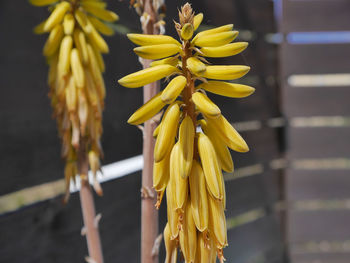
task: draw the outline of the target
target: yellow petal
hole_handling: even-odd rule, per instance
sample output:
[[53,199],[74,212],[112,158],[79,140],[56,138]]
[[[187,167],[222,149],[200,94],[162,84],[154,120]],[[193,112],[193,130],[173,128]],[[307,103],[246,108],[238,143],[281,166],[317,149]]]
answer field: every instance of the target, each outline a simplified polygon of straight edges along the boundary
[[113,22],[119,19],[118,15],[111,11],[105,9],[98,6],[96,6],[84,5],[84,9],[88,12],[101,19],[105,21],[112,22]]
[[176,67],[168,65],[160,65],[156,66],[141,70],[137,72],[128,75],[119,80],[118,81],[119,84],[126,87],[131,88],[133,88],[140,87],[158,80],[168,76],[176,72],[180,72]]
[[66,35],[71,35],[73,32],[75,24],[75,20],[73,15],[69,13],[65,15],[63,20],[63,24],[64,32]]
[[222,184],[221,179],[222,181],[222,175],[220,167],[217,158],[215,150],[209,138],[203,133],[199,133],[198,142],[198,149],[206,181],[207,186],[209,191],[214,198],[221,200],[223,197]]
[[180,247],[186,262],[190,263],[191,262],[195,262],[196,251],[197,247],[197,236],[196,229],[193,218],[190,204],[191,203],[187,202],[186,209],[184,217],[184,221],[183,226],[179,233]]
[[201,23],[203,19],[203,13],[200,13],[196,15],[195,14],[193,23],[194,31],[196,31],[197,30]]
[[227,246],[227,237],[226,220],[222,203],[221,201],[216,200],[210,196],[208,196],[209,210],[209,227],[210,231],[214,234],[217,244],[217,247],[221,249],[222,248],[226,246]]
[[31,0],[29,1],[32,5],[37,6],[43,6],[50,5],[57,2],[59,0]]
[[62,39],[64,35],[63,29],[62,25],[59,24],[55,26],[50,33],[48,38],[45,44],[43,51],[44,55],[48,57],[51,56],[57,51]]
[[94,46],[92,46],[96,59],[98,63],[99,68],[101,72],[105,72],[105,66],[103,58],[101,52]]
[[176,186],[174,187],[175,193],[174,192],[176,201],[174,209],[179,213],[180,217],[184,212],[184,206],[186,202],[188,195],[188,179],[180,176],[180,169],[179,165],[180,161],[180,148],[179,143],[176,143],[172,149],[170,159],[170,174],[171,182]]
[[108,53],[109,51],[109,50],[108,46],[106,42],[103,38],[97,31],[96,29],[92,27],[91,31],[92,32],[88,34],[88,37],[92,44],[98,48],[98,50],[102,53]]
[[60,46],[59,56],[58,65],[58,70],[64,75],[68,73],[70,68],[70,61],[71,51],[73,43],[72,37],[68,35],[63,38],[63,39]]
[[99,156],[97,152],[93,150],[90,150],[88,154],[88,157],[90,168],[93,174],[96,176],[97,171],[99,170],[101,166],[100,163]]
[[48,32],[48,31],[52,30],[55,25],[59,24],[63,20],[64,16],[66,13],[70,8],[70,3],[63,1],[56,5],[53,11],[47,20],[44,26],[44,31]]
[[203,232],[208,229],[208,221],[209,215],[208,206],[207,193],[205,179],[204,174],[202,168],[199,163],[195,160],[193,160],[192,169],[189,178],[190,191],[191,201],[191,207],[194,221],[198,231]]
[[201,47],[213,47],[222,46],[227,44],[231,42],[237,37],[238,33],[238,31],[226,31],[228,32],[224,32],[196,37],[194,41],[193,42],[194,45]]
[[76,111],[77,101],[77,91],[75,83],[74,78],[73,76],[70,76],[67,87],[65,88],[65,92],[66,104],[68,111],[72,113]]
[[205,119],[207,120],[207,124],[217,131],[218,136],[220,136],[221,140],[224,141],[227,146],[233,150],[237,151],[238,152],[245,152],[249,151],[249,147],[248,146],[244,140],[240,135],[226,119],[226,118],[221,115],[219,117],[215,119],[209,118]]
[[192,73],[198,76],[203,76],[206,70],[206,65],[198,59],[194,57],[191,57],[187,59],[186,62],[187,67],[191,72]]
[[219,135],[218,137],[216,130],[212,127],[208,125],[207,124],[205,120],[200,120],[199,122],[204,133],[208,136],[214,147],[221,167],[223,170],[229,173],[233,173],[234,167],[231,155],[229,150],[226,145],[223,141],[222,142]]
[[177,76],[169,82],[169,83],[163,91],[161,97],[162,101],[165,103],[172,103],[180,94],[184,88],[186,86],[187,82],[186,78],[183,76]]
[[161,123],[154,129],[153,133],[153,137],[156,138],[158,137],[156,136],[158,136],[161,125]]
[[75,29],[73,34],[74,42],[75,45],[79,52],[80,56],[80,57],[85,65],[88,63],[88,55],[86,39],[84,34],[79,28]]
[[76,9],[74,15],[80,26],[83,30],[85,33],[89,34],[91,33],[93,28],[87,17],[87,15],[80,9]]
[[246,49],[249,43],[245,42],[238,42],[236,43],[232,43],[221,46],[215,47],[204,47],[200,49],[201,52],[204,56],[209,57],[226,57],[235,55],[240,53]]
[[201,37],[207,35],[217,34],[218,33],[230,31],[233,29],[233,24],[229,24],[222,26],[211,29],[206,30],[198,33],[193,40],[194,42],[196,38]]
[[213,118],[214,118],[218,117],[221,113],[221,112],[217,105],[212,102],[206,95],[200,92],[196,92],[192,94],[192,99],[195,104],[199,110],[201,112],[207,116]]
[[71,59],[70,57],[71,64],[71,68],[75,81],[77,87],[79,88],[83,88],[85,84],[85,76],[84,71],[79,54],[78,50],[75,48],[73,48],[71,52]]
[[187,23],[182,27],[181,32],[181,38],[185,40],[190,40],[188,39],[192,38],[194,32],[194,28],[192,24],[188,23]]
[[177,56],[173,56],[175,57],[171,57],[159,60],[153,61],[151,62],[150,66],[152,67],[154,66],[167,64],[172,66],[176,67],[179,63],[180,62]]
[[167,220],[168,218],[169,227],[171,235],[171,239],[173,240],[177,238],[179,233],[179,215],[175,210],[176,205],[175,192],[175,184],[174,180],[170,176],[170,180],[166,189],[167,209]]
[[41,34],[45,33],[44,28],[44,26],[46,22],[46,20],[42,22],[36,26],[35,27],[33,30],[35,34]]
[[255,89],[249,86],[240,84],[224,82],[220,81],[208,81],[208,82],[200,84],[195,88],[202,89],[203,89],[212,93],[228,97],[237,98],[241,98],[246,97],[252,94],[255,90]]
[[168,108],[164,115],[164,117],[162,121],[162,123],[156,142],[154,152],[154,160],[157,162],[161,161],[166,155],[169,151],[172,144],[175,139],[175,134],[176,136],[180,115],[180,111],[179,107],[177,103],[172,103]]
[[102,34],[107,35],[105,36],[110,36],[114,34],[114,30],[110,27],[98,19],[92,16],[88,16],[88,19],[95,28]]
[[171,234],[170,230],[169,223],[167,223],[163,233],[164,237],[164,241],[166,250],[166,256],[165,263],[176,263],[177,261],[177,246],[176,241],[171,239]]
[[162,44],[158,45],[154,45],[144,46],[134,48],[134,52],[139,56],[146,59],[160,59],[162,58],[171,56],[176,54],[181,51],[181,49],[178,45],[174,44]]
[[203,74],[203,77],[211,79],[226,80],[231,80],[239,78],[243,76],[249,72],[250,68],[251,67],[238,65],[226,66],[222,65],[224,66],[208,66],[207,65],[206,70]]
[[168,183],[169,179],[170,172],[169,167],[170,154],[168,154],[169,156],[169,158],[164,158],[161,162],[155,163],[157,162],[154,163],[153,174],[153,185],[154,189],[158,192],[160,191],[164,191]]
[[104,85],[104,83],[100,69],[95,53],[91,45],[89,44],[86,45],[88,55],[88,59],[90,71],[97,85],[105,86]]
[[142,106],[128,119],[128,123],[133,125],[137,125],[142,123],[148,120],[158,113],[166,104],[162,101],[161,97],[161,93],[159,93],[156,95]]
[[142,46],[152,45],[167,44],[173,44],[180,45],[180,43],[172,37],[164,35],[156,35],[138,34],[127,34],[127,36],[134,44]]
[[179,133],[179,139],[178,141],[180,150],[179,151],[179,156],[180,160],[178,166],[181,177],[185,178],[189,175],[191,170],[193,157],[194,143],[194,139],[195,131],[194,126],[192,120],[190,116],[186,116],[183,120],[180,126]]

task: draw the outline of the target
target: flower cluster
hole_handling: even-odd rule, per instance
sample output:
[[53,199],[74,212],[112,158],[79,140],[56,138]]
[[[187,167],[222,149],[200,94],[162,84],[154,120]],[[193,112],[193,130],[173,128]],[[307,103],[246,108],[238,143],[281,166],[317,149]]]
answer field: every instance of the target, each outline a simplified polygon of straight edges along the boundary
[[223,249],[227,244],[227,234],[225,214],[225,189],[222,171],[233,172],[233,162],[228,148],[240,152],[248,152],[248,147],[244,140],[222,115],[220,109],[207,97],[206,92],[213,93],[234,98],[246,97],[254,92],[254,88],[244,85],[227,82],[221,80],[233,80],[243,76],[249,71],[250,67],[238,65],[222,66],[210,65],[204,57],[226,57],[235,55],[243,51],[248,45],[244,42],[231,43],[238,35],[231,24],[200,32],[193,37],[203,18],[203,14],[194,14],[190,5],[186,3],[179,13],[179,23],[174,23],[182,43],[169,36],[163,35],[151,35],[131,34],[127,35],[132,42],[139,46],[134,49],[135,53],[142,58],[154,60],[149,68],[128,75],[119,80],[120,85],[131,88],[139,87],[164,78],[174,77],[162,91],[137,110],[128,120],[129,124],[138,125],[150,119],[168,105],[160,123],[154,133],[155,139],[153,185],[158,194],[157,207],[159,207],[166,189],[168,223],[163,231],[167,253],[166,262],[176,262],[178,245],[186,262],[216,262],[216,257],[223,261]]
[[62,140],[62,157],[66,160],[65,173],[67,193],[68,198],[70,178],[74,179],[77,172],[77,164],[78,152],[83,150],[89,161],[90,167],[95,176],[94,185],[96,192],[103,193],[96,179],[96,174],[100,167],[100,158],[103,154],[100,142],[100,138],[102,134],[102,111],[104,107],[104,99],[106,94],[104,82],[102,75],[105,69],[102,53],[108,53],[109,49],[107,44],[100,34],[111,35],[115,32],[106,22],[114,22],[119,18],[115,13],[105,9],[107,4],[100,0],[30,0],[33,5],[40,6],[49,5],[50,15],[47,19],[34,28],[34,32],[38,34],[50,33],[42,51],[49,65],[48,83],[50,87],[49,94],[57,123],[59,134]]

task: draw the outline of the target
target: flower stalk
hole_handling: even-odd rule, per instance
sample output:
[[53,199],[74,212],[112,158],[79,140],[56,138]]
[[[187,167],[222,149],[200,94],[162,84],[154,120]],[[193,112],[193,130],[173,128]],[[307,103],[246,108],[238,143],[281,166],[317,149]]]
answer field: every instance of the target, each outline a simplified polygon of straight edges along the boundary
[[[158,59],[151,63],[151,68],[138,71],[119,80],[120,84],[126,87],[134,88],[165,78],[172,79],[163,90],[133,114],[127,122],[136,125],[151,118],[164,107],[168,105],[157,128],[153,134],[156,139],[154,154],[153,186],[157,193],[157,209],[161,203],[166,190],[166,197],[168,222],[164,230],[164,235],[167,254],[166,263],[176,263],[178,248],[180,249],[186,263],[203,262],[214,263],[218,257],[220,263],[224,261],[223,249],[228,245],[225,214],[226,200],[225,186],[222,171],[232,173],[234,168],[229,148],[239,152],[247,152],[249,148],[244,140],[221,113],[219,107],[207,97],[207,92],[235,98],[247,97],[254,92],[254,88],[230,82],[247,74],[250,68],[242,65],[210,65],[206,58],[232,56],[240,53],[248,46],[245,42],[231,43],[239,33],[233,30],[233,25],[226,25],[194,34],[203,19],[203,14],[195,15],[190,4],[186,3],[179,13],[179,23],[174,23],[181,42],[170,37],[132,34],[128,35],[130,40],[141,47],[133,49],[141,58]],[[157,50],[167,50],[160,54]]]
[[[157,248],[158,224],[158,211],[154,209],[156,193],[152,187],[153,185],[153,163],[154,161],[153,154],[155,143],[153,136],[154,131],[157,126],[157,120],[151,117],[148,121],[138,120],[141,123],[145,122],[143,129],[143,154],[144,166],[142,172],[141,205],[141,263],[158,263],[158,258],[159,244]],[[162,17],[164,15],[157,12],[164,6],[163,1],[144,0],[142,1],[137,1],[133,4],[139,16],[140,14],[143,33],[149,35],[158,35],[160,31],[164,32]],[[143,91],[144,103],[146,104],[160,91],[160,84],[158,80],[145,85]],[[141,61],[143,68],[145,69],[149,68],[152,61],[148,59],[146,55]],[[136,51],[141,53],[145,51],[141,49]],[[166,53],[168,46],[162,50]],[[160,102],[160,106],[164,104]]]
[[66,192],[64,202],[68,201],[71,180],[75,181],[76,175],[80,175],[81,183],[81,190],[80,195],[89,253],[91,262],[103,263],[103,258],[98,228],[95,218],[95,210],[92,193],[88,179],[88,173],[89,167],[93,174],[93,187],[98,195],[102,195],[102,189],[97,179],[97,172],[101,169],[100,159],[104,156],[100,141],[102,134],[102,114],[106,93],[104,81],[102,75],[105,70],[105,65],[102,55],[109,52],[108,46],[101,34],[110,35],[114,33],[111,27],[105,22],[114,22],[119,18],[115,13],[106,9],[106,3],[99,0],[29,0],[34,6],[48,6],[51,13],[47,19],[34,28],[34,32],[38,34],[50,33],[43,49],[43,53],[49,65],[48,83],[50,87],[49,95],[57,124],[59,135],[62,141],[62,158],[66,161],[65,168]]

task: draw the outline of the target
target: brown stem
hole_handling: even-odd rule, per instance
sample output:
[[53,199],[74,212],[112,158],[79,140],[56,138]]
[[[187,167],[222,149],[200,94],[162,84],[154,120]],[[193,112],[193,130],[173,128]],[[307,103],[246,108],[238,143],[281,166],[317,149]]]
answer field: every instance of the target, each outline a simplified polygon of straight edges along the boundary
[[[103,256],[100,238],[97,223],[95,220],[95,209],[92,191],[88,181],[88,168],[89,166],[86,152],[85,147],[81,147],[78,154],[78,172],[80,176],[81,181],[80,198],[84,224],[89,254],[89,256],[94,262],[99,263],[103,263]],[[84,145],[82,141],[80,145]]]
[[[144,166],[142,174],[142,191],[148,191],[143,196],[141,200],[141,263],[158,263],[158,255],[152,255],[152,249],[158,234],[158,212],[155,208],[156,194],[152,187],[153,187],[153,161],[154,163],[153,154],[155,142],[153,136],[153,132],[157,124],[153,119],[145,122],[143,133],[143,150]],[[155,26],[157,19],[157,14],[153,8],[151,0],[146,0],[144,3],[144,11],[150,15],[150,19],[147,24],[142,25],[144,35],[145,34],[157,34],[159,33]],[[144,86],[144,102],[146,102],[159,92],[160,88],[159,81]],[[149,59],[143,62],[143,68],[148,68],[150,63]]]
[[[186,106],[185,105],[184,111],[191,117],[194,127],[196,133],[196,121],[197,117],[195,113],[195,106],[191,98],[195,90],[194,81],[191,73],[187,68],[187,59],[192,56],[192,52],[190,48],[190,43],[187,41],[183,46],[183,52],[184,56],[182,58],[182,67],[183,73],[186,78],[187,82],[187,84],[185,88],[182,93],[183,99]],[[197,159],[198,155],[197,149],[196,140],[194,140],[194,159]]]

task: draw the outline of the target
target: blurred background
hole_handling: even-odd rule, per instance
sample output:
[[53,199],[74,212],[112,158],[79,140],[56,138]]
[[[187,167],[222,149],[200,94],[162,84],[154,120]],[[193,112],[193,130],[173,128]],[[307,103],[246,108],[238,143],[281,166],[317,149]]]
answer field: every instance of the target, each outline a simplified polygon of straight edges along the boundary
[[[252,66],[250,73],[239,82],[256,87],[256,93],[246,99],[231,99],[210,94],[213,100],[246,140],[251,150],[247,154],[232,153],[236,169],[234,174],[225,174],[227,198],[228,247],[224,251],[228,263],[348,263],[350,258],[350,71],[350,0],[192,0],[194,11],[204,13],[202,29],[232,23],[240,33],[238,41],[249,41],[249,48],[240,55],[215,61],[221,64],[240,64]],[[73,192],[67,206],[62,206],[62,195],[64,191],[63,163],[60,159],[60,142],[57,136],[56,123],[52,120],[46,80],[48,69],[41,51],[47,36],[34,36],[33,27],[49,16],[46,9],[32,6],[26,1],[1,0],[0,5],[0,85],[2,90],[0,98],[0,167],[1,173],[0,196],[0,262],[42,263],[63,262],[83,262],[87,252],[85,237],[81,236],[82,220],[78,194]],[[120,16],[115,36],[107,38],[111,53],[105,56],[106,66],[105,80],[107,91],[103,125],[104,131],[102,142],[105,153],[103,164],[109,169],[103,185],[104,197],[96,197],[97,212],[102,214],[100,226],[105,262],[138,262],[140,257],[140,206],[142,134],[139,129],[125,123],[128,118],[142,103],[142,89],[126,89],[117,84],[118,78],[142,68],[132,51],[133,46],[125,36],[125,32],[141,32],[139,18],[126,1],[108,0],[109,8]],[[167,34],[175,36],[172,20],[177,20],[177,9],[187,1],[166,0],[167,10]],[[160,211],[160,228],[165,227],[166,209],[164,202]],[[164,260],[164,248],[162,244],[160,258]]]

